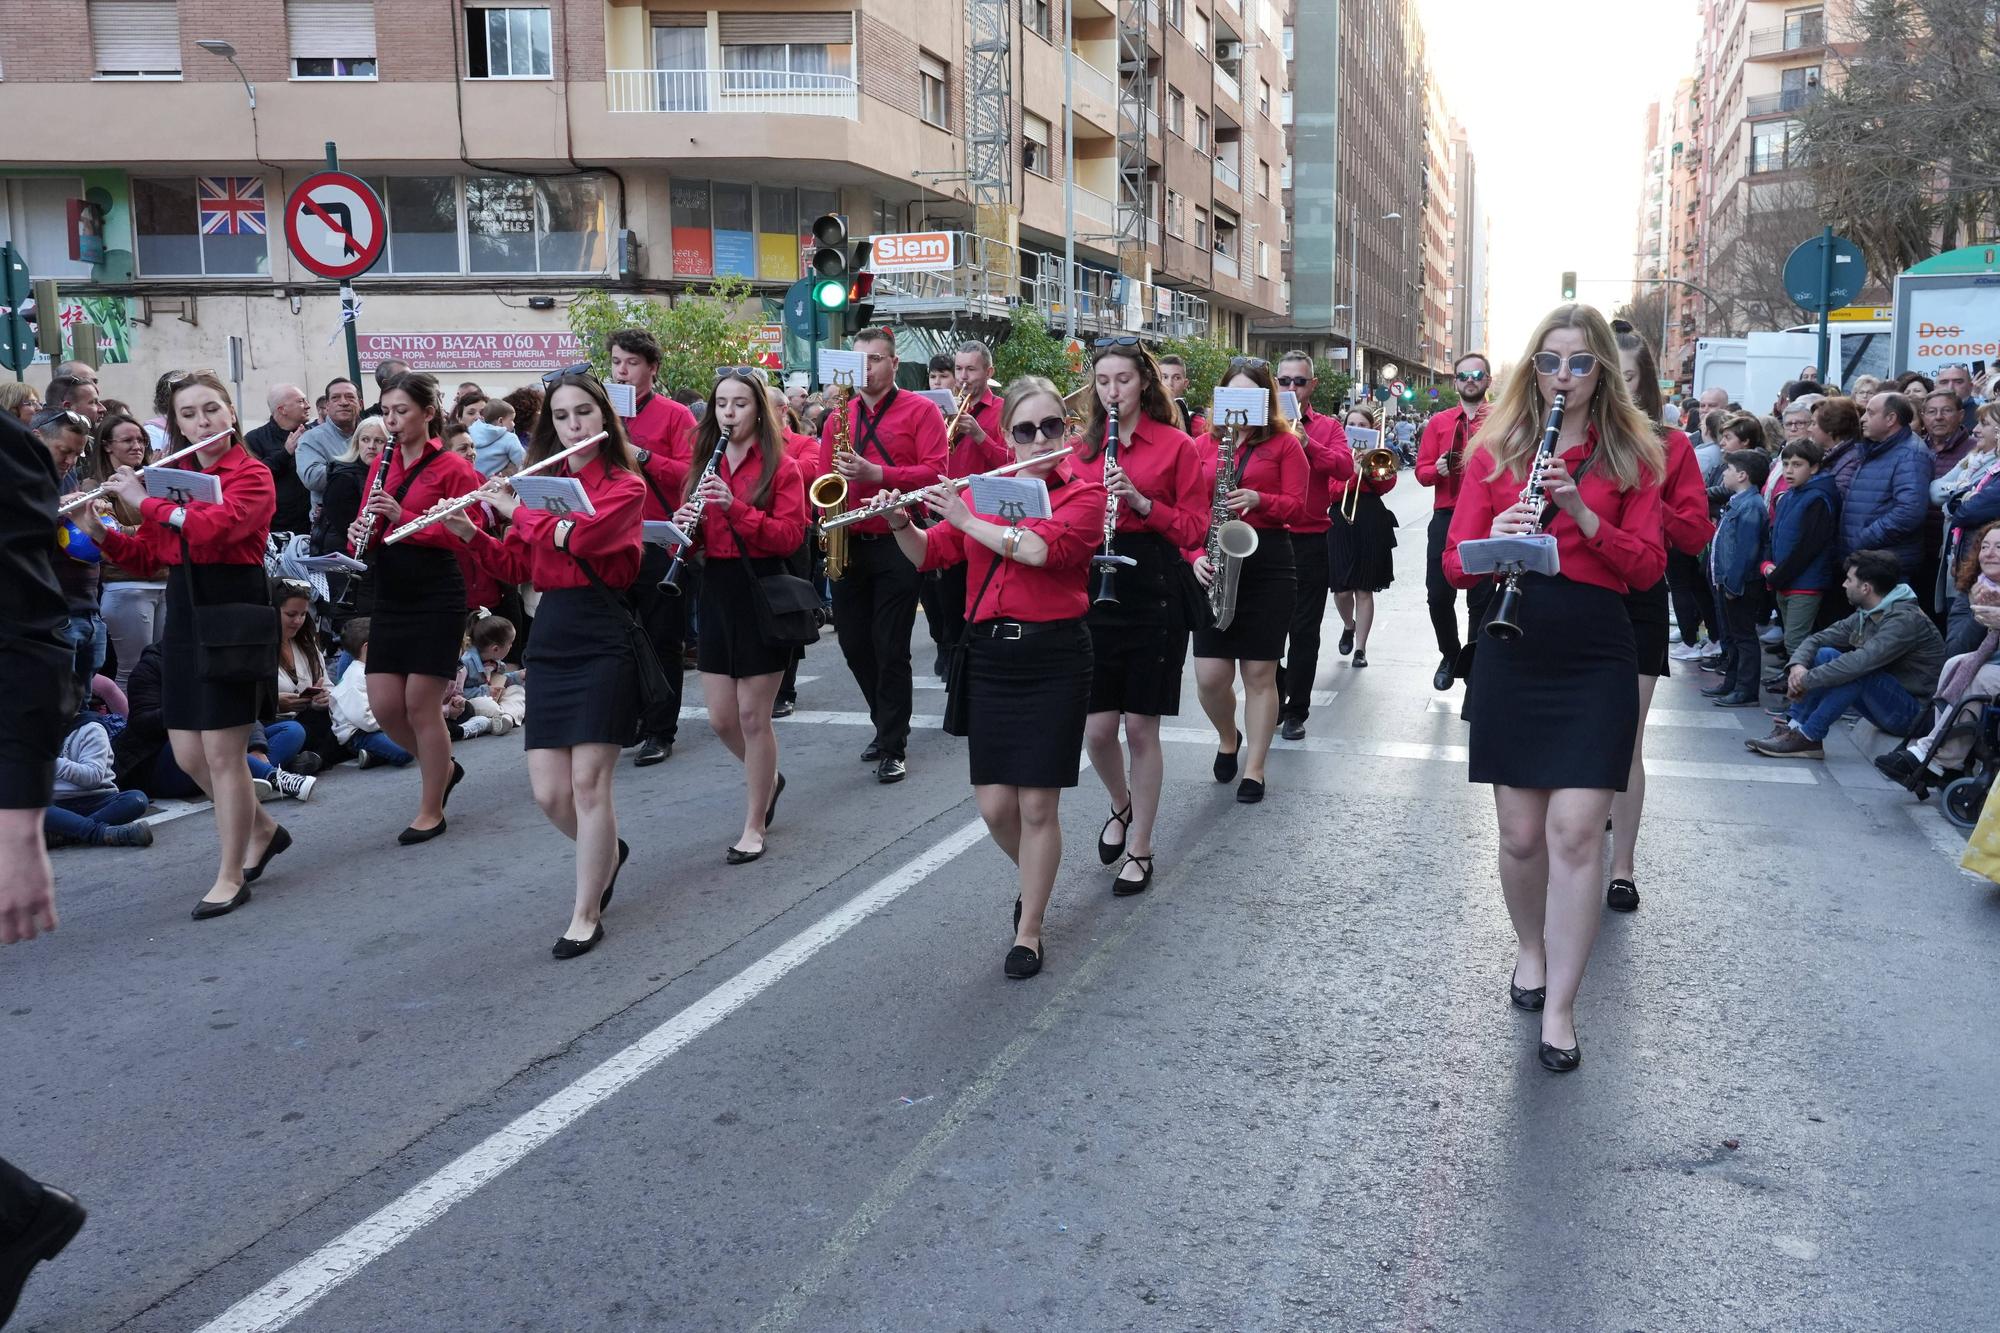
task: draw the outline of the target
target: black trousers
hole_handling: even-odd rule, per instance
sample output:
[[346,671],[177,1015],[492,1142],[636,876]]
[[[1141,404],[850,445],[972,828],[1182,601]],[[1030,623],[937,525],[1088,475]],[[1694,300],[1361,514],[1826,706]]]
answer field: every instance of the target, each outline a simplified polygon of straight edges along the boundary
[[[809,530],[802,545],[787,561],[787,567],[790,572],[813,583],[818,588],[825,588],[820,578],[820,566],[822,559],[818,553],[816,534]],[[798,669],[804,658],[804,648],[794,649],[790,663],[786,668],[775,702],[795,705],[797,700],[797,681]]]
[[670,697],[641,722],[641,734],[670,745],[675,742],[684,686],[684,652],[688,607],[698,591],[694,581],[694,566],[684,563],[679,579],[682,592],[677,596],[658,586],[671,563],[671,553],[665,545],[649,544],[644,547],[640,569],[630,593],[635,617],[648,636],[670,688]]
[[1671,600],[1682,643],[1690,645],[1698,642],[1698,628],[1706,625],[1711,642],[1719,643],[1722,637],[1713,588],[1700,556],[1686,554],[1670,546],[1667,555],[1667,576]]
[[39,1210],[43,1196],[42,1187],[34,1180],[4,1159],[0,1157],[0,1243],[11,1241],[27,1229]]
[[948,653],[962,636],[965,624],[964,615],[967,590],[965,564],[960,564],[921,577],[920,597],[929,627],[931,637],[941,657]]
[[1762,646],[1758,638],[1760,605],[1757,598],[1750,595],[1738,597],[1726,593],[1722,594],[1723,606],[1722,613],[1727,622],[1728,650],[1724,655],[1722,684],[1731,685],[1738,694],[1757,694],[1760,688]]
[[1489,580],[1467,591],[1467,626],[1463,640],[1458,627],[1456,608],[1457,591],[1444,577],[1442,560],[1454,511],[1448,508],[1435,510],[1427,528],[1426,584],[1427,605],[1438,650],[1443,657],[1458,658],[1465,644],[1477,641],[1480,625],[1493,595],[1493,585]]
[[913,702],[910,641],[918,605],[920,576],[891,538],[850,533],[848,565],[843,578],[832,584],[836,634],[845,660],[865,698],[875,729],[875,742],[886,755],[901,757],[906,753]]
[[1305,720],[1309,717],[1312,691],[1316,678],[1323,620],[1329,589],[1329,559],[1326,533],[1291,534],[1296,575],[1296,593],[1285,658],[1280,667],[1281,718]]

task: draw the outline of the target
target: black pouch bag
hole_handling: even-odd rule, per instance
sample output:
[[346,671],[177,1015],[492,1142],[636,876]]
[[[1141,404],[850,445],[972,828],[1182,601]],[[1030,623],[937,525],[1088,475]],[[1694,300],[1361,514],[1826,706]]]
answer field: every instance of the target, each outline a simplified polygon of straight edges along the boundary
[[231,685],[275,682],[278,664],[279,617],[276,608],[266,603],[202,602],[198,566],[192,561],[185,535],[179,537],[183,564],[187,571],[197,638],[197,662],[200,678],[207,683]]

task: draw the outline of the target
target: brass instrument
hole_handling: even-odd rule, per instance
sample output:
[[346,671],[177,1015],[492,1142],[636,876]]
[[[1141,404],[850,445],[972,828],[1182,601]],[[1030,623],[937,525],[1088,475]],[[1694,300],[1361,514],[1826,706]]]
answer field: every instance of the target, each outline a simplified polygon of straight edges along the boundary
[[690,544],[677,547],[667,570],[657,587],[672,595],[679,595],[678,578],[693,540],[698,538],[701,520],[706,501],[701,492],[702,486],[715,474],[728,445],[727,436],[721,436],[717,440],[711,455],[694,489],[690,522],[686,530],[690,539]]
[[[1108,489],[1103,528],[1102,550],[1092,558],[1092,565],[1098,572],[1098,582],[1093,594],[1093,603],[1118,603],[1114,577],[1119,566],[1137,566],[1134,558],[1115,553],[1114,546],[1119,508],[1118,496]],[[1119,444],[1119,424],[1117,406],[1108,404],[1103,458],[1107,467],[1116,464]]]
[[1225,416],[1216,438],[1218,447],[1210,529],[1205,553],[1211,567],[1212,579],[1208,592],[1217,631],[1227,630],[1234,618],[1243,562],[1257,551],[1260,539],[1255,529],[1237,515],[1226,503],[1227,496],[1238,487],[1235,458],[1240,431],[1247,423],[1247,413],[1235,409]]
[[[1518,640],[1524,632],[1518,620],[1522,593],[1520,585],[1524,569],[1517,564],[1507,566],[1485,630],[1488,636],[1505,641]],[[1566,394],[1558,391],[1552,400],[1542,439],[1529,465],[1528,481],[1521,492],[1520,503],[1536,505],[1538,515],[1545,500],[1540,474],[1541,464],[1554,455],[1566,408]]]
[[1378,446],[1357,456],[1355,460],[1359,477],[1371,482],[1384,482],[1393,479],[1399,471],[1400,459],[1392,448]]
[[[923,503],[923,491],[907,493],[894,490],[884,490],[871,497],[858,508],[847,510],[822,520],[822,533],[842,534],[846,528],[869,519],[883,516],[900,508]],[[1066,445],[1061,448],[1027,458],[986,472],[948,480],[946,484],[958,489],[965,489],[977,477],[996,477],[1005,476],[1045,461],[1067,457],[1074,452],[1074,445]]]
[[[819,544],[824,557],[824,574],[830,582],[843,578],[848,557],[844,526],[833,521],[846,513],[849,488],[845,477],[835,470],[816,477],[808,487],[808,500],[821,514]],[[843,455],[852,457],[851,432],[847,408],[853,391],[852,384],[835,382],[832,391],[832,456],[836,461]]]
[[955,439],[961,425],[970,411],[972,402],[979,389],[969,388],[962,392],[958,398],[954,414],[948,423],[946,433],[948,443]]
[[[146,466],[156,468],[178,461],[233,435],[233,427],[227,430],[185,447]],[[107,483],[79,495],[59,508],[58,515],[66,515],[80,509],[105,496],[110,491]],[[142,473],[147,469],[141,468],[138,472]]]
[[[385,545],[396,544],[417,532],[484,500],[483,488],[440,502],[424,514],[392,530],[384,539]],[[537,463],[521,468],[513,477],[526,477],[546,471],[610,437],[608,432],[600,432]]]

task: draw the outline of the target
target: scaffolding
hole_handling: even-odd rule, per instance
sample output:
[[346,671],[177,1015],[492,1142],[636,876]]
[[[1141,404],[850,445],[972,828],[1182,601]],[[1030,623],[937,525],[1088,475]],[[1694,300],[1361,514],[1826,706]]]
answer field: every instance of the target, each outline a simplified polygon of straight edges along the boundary
[[1116,235],[1120,266],[1125,273],[1137,277],[1145,275],[1150,258],[1149,235],[1151,160],[1149,122],[1153,116],[1150,25],[1157,12],[1156,0],[1117,0],[1119,88],[1117,126],[1117,154],[1119,189]]
[[1010,0],[967,0],[968,54],[965,95],[968,156],[968,184],[975,210],[977,234],[1010,248],[1018,237],[1013,201],[1013,160],[1012,17]]

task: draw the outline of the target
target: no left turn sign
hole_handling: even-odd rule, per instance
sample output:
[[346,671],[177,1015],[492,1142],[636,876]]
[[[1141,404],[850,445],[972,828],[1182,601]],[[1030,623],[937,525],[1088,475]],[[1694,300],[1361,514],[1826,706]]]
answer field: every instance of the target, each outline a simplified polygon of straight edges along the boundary
[[289,195],[284,212],[284,229],[289,251],[302,266],[323,278],[345,281],[365,272],[380,258],[386,239],[386,220],[379,197],[363,180],[342,171],[322,171],[306,179]]

